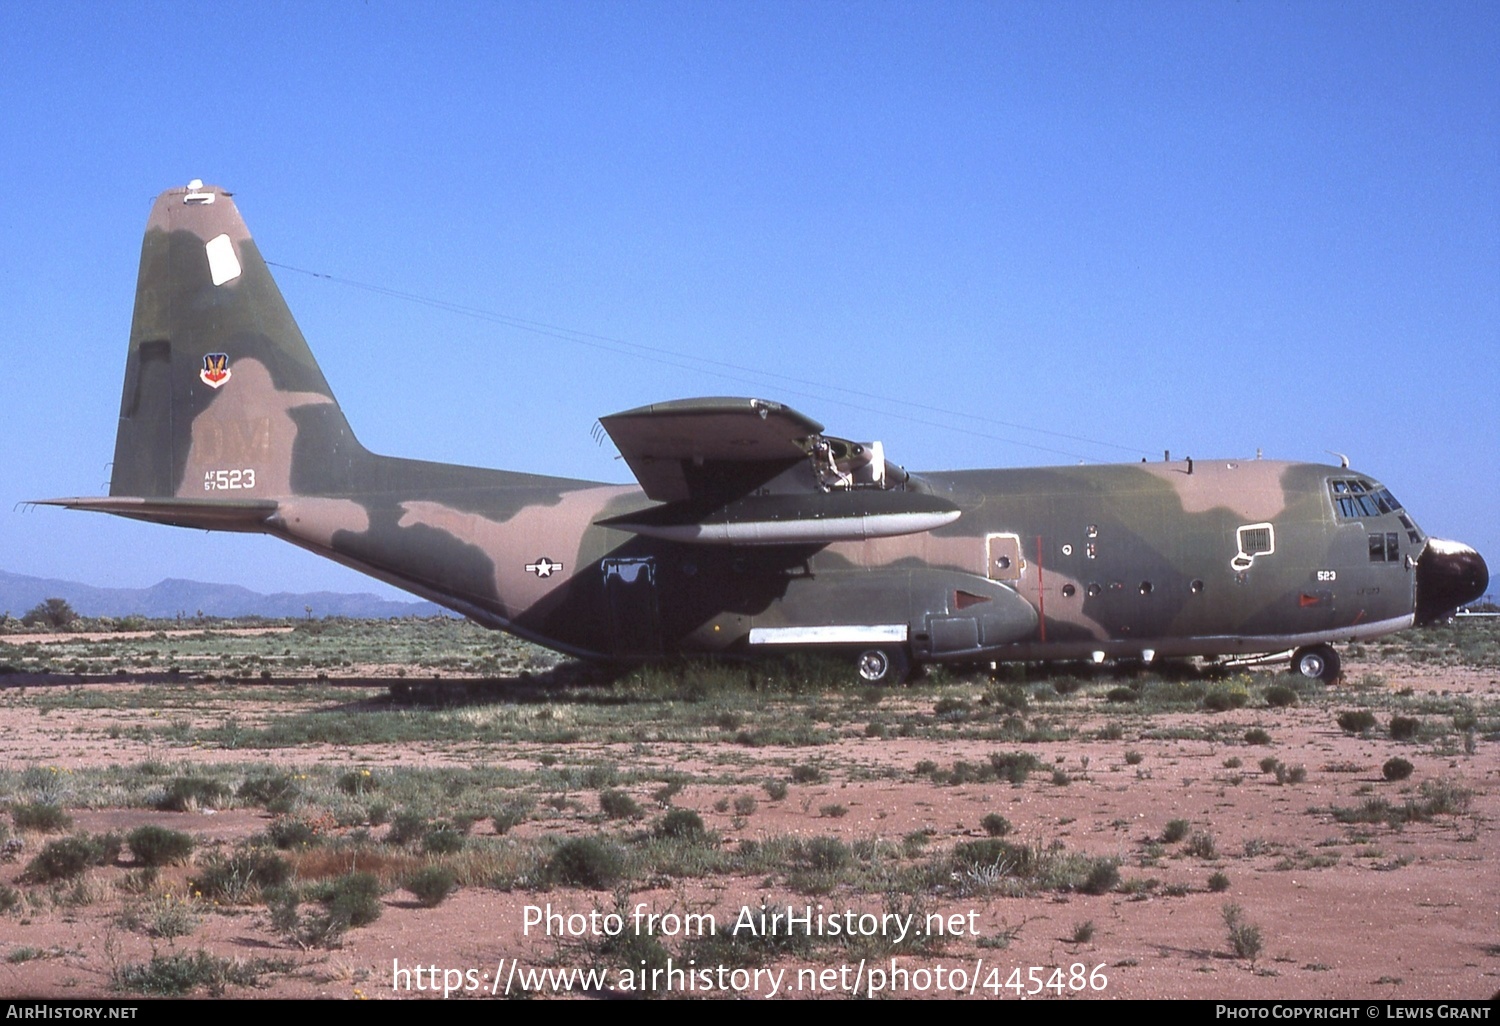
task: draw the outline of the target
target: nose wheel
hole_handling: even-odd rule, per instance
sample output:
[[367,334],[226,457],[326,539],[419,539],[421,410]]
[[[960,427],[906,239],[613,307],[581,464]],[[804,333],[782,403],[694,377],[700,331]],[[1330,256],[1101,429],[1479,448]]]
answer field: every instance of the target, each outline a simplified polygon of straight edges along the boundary
[[1291,666],[1294,673],[1311,680],[1318,680],[1326,684],[1337,680],[1341,672],[1341,660],[1334,647],[1324,644],[1320,644],[1299,649],[1292,655]]
[[897,648],[875,648],[863,651],[857,656],[856,667],[860,678],[867,683],[877,685],[892,685],[902,683],[907,679],[910,671],[910,661],[903,649]]

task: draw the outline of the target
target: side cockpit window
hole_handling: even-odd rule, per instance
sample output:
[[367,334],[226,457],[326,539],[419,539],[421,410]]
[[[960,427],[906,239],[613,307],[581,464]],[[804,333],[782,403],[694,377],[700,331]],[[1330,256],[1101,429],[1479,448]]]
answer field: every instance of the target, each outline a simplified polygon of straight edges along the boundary
[[1400,561],[1399,540],[1398,533],[1394,532],[1370,534],[1368,538],[1369,546],[1369,561],[1374,562],[1396,562]]

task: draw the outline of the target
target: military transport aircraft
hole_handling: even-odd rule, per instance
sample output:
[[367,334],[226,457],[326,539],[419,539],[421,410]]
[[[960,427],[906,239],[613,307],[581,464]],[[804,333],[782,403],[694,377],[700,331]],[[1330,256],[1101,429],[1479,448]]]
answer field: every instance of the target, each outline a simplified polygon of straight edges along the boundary
[[379,456],[358,443],[227,191],[195,181],[157,198],[144,238],[109,497],[50,499],[47,503],[184,527],[271,534],[498,628],[565,652],[594,659],[641,660],[669,654],[818,649],[847,653],[867,681],[899,680],[920,663],[1247,655],[1292,651],[1292,668],[1309,678],[1336,679],[1340,663],[1333,645],[1437,620],[1486,591],[1488,566],[1472,547],[1427,537],[1383,483],[1346,467],[1235,459],[911,474],[887,459],[882,444],[827,436],[821,424],[779,403],[751,398],[686,398],[602,417],[640,488]]

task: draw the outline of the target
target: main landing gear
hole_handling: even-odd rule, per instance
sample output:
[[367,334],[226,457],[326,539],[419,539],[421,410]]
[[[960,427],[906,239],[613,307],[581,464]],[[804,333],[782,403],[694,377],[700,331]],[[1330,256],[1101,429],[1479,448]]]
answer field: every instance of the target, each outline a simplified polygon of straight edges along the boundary
[[1325,683],[1332,683],[1339,678],[1341,671],[1341,660],[1335,649],[1326,643],[1300,648],[1293,653],[1291,661],[1292,671],[1308,679],[1319,680]]
[[859,653],[856,663],[858,674],[864,682],[875,685],[892,685],[904,683],[910,675],[910,660],[904,649],[897,647],[867,649]]

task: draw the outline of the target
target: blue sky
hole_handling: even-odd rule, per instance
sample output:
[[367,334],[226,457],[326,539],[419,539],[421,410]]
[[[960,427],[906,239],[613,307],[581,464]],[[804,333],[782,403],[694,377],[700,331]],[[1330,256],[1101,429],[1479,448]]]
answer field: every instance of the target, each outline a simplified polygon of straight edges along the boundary
[[883,440],[892,459],[919,470],[1195,455],[1324,460],[1335,449],[1390,486],[1428,532],[1469,542],[1500,563],[1497,367],[1500,344],[1500,8],[1491,3],[698,3],[366,4],[1,4],[0,281],[6,367],[0,569],[107,585],[146,585],[168,576],[231,581],[262,590],[390,590],[270,539],[176,530],[57,510],[10,511],[10,502],[106,490],[141,233],[153,195],[196,176],[232,189],[263,253],[272,261],[484,313],[480,317],[280,269],[277,277],[362,442],[383,453],[613,481],[630,479],[611,447],[589,437],[595,417],[648,402],[709,393],[785,400],[846,437]]

